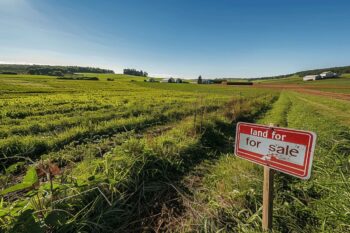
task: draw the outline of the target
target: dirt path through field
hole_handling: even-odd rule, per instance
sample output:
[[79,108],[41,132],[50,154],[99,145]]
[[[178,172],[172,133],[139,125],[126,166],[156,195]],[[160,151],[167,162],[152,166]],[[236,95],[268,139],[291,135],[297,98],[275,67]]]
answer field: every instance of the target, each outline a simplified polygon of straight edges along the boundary
[[338,99],[350,101],[350,94],[335,93],[331,92],[326,92],[317,90],[305,89],[296,89],[295,91],[303,93],[305,93],[309,94],[322,96],[335,98]]
[[[350,101],[350,94],[339,93],[333,92],[329,92],[317,90],[314,88],[322,88],[322,86],[314,86],[302,87],[299,85],[295,85],[291,84],[285,85],[261,84],[257,84],[259,85],[254,85],[254,87],[265,88],[269,88],[283,90],[291,90],[296,91],[301,93],[305,93],[309,94],[322,96],[335,98],[338,99]],[[348,87],[345,87],[333,86],[330,88],[335,89],[348,89]]]

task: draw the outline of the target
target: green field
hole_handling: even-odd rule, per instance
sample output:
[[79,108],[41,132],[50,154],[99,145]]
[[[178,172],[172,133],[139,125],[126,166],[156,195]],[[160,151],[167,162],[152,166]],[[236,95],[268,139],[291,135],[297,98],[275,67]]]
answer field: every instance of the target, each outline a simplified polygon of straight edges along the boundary
[[[233,152],[235,126],[238,121],[255,122],[267,124],[271,122],[293,128],[315,131],[319,135],[312,176],[308,182],[280,174],[276,175],[273,232],[350,232],[350,132],[350,101],[298,93],[291,90],[217,85],[154,83],[144,82],[144,78],[117,74],[81,74],[85,77],[97,77],[98,80],[58,79],[52,76],[18,75],[0,75],[0,103],[1,109],[0,140],[1,163],[0,174],[0,232],[226,232],[261,232],[262,168],[234,157]],[[348,76],[335,80],[322,80],[327,88],[333,84],[345,86],[350,84]],[[278,82],[297,84],[295,77]]]

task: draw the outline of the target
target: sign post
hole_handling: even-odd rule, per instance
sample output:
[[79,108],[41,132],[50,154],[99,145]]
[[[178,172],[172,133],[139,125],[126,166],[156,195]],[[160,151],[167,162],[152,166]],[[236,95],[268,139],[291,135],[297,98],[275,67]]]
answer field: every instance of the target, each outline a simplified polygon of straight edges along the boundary
[[269,230],[272,228],[273,204],[273,192],[274,170],[270,169],[270,168],[265,166],[264,169],[264,173],[263,194],[263,217],[262,224],[263,230]]
[[[263,230],[270,230],[272,227],[273,207],[273,200],[274,180],[274,170],[273,170],[266,166],[264,166],[264,171],[263,192],[263,211],[262,216],[263,214],[262,226]],[[273,127],[277,126],[272,123],[270,123],[269,127]]]
[[269,230],[272,226],[273,192],[273,182],[274,170],[276,170],[303,179],[309,179],[310,177],[314,150],[316,139],[316,134],[312,132],[299,130],[254,124],[239,122],[236,128],[235,155],[239,157],[264,166],[263,206],[263,220],[262,225],[264,230]]

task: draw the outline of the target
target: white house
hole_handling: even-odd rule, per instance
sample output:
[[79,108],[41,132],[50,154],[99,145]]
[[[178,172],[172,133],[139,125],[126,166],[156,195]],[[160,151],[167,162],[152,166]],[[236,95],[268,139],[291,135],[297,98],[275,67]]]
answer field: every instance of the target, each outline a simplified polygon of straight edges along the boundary
[[327,71],[320,74],[320,75],[322,79],[327,78],[331,78],[336,77],[336,74],[335,73],[330,71]]
[[319,79],[322,77],[319,75],[307,75],[303,77],[303,81],[314,81]]

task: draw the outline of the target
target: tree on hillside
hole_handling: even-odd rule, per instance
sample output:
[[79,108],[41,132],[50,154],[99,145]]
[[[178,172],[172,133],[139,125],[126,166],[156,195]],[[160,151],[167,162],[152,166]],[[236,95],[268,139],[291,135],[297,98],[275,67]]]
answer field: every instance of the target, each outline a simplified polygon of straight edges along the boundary
[[198,84],[202,84],[202,79],[201,74],[198,78],[197,82]]
[[140,76],[147,77],[148,75],[149,74],[145,71],[139,70],[141,71],[139,71],[135,69],[131,69],[127,68],[128,69],[124,69],[123,73],[129,75]]

